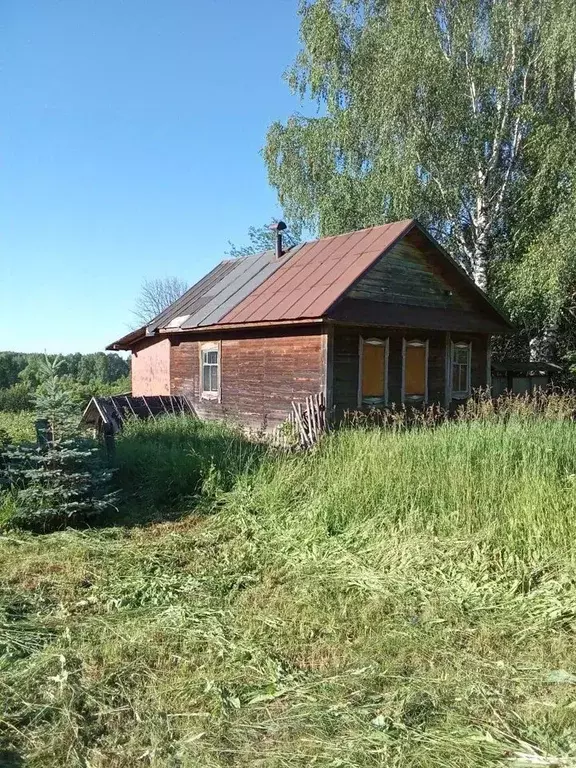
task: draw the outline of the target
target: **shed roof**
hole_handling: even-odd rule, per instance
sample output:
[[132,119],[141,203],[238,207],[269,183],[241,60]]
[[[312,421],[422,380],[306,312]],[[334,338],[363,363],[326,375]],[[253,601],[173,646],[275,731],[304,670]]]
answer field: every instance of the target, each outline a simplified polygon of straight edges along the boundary
[[506,373],[510,372],[525,373],[532,371],[561,372],[562,370],[561,366],[547,361],[529,361],[507,360],[501,361],[492,361],[492,369],[498,372]]
[[146,419],[164,415],[177,415],[183,413],[195,415],[195,411],[186,397],[173,395],[157,396],[144,396],[116,395],[103,397],[92,397],[85,409],[80,423],[85,426],[100,427],[110,427],[113,432],[117,432],[125,421],[130,418]]
[[224,260],[144,328],[120,339],[108,347],[114,349],[130,348],[135,342],[135,333],[139,339],[157,332],[182,332],[211,327],[311,321],[323,318],[357,280],[387,251],[399,240],[416,227],[437,247],[439,255],[477,295],[490,314],[500,323],[500,329],[510,327],[509,322],[467,275],[413,218],[334,236],[326,237],[294,247],[277,260],[272,250],[247,257]]

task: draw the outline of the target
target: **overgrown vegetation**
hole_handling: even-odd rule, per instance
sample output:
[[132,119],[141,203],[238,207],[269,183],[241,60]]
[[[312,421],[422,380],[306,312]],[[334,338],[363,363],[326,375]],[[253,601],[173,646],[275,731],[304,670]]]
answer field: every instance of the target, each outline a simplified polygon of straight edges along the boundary
[[232,429],[220,422],[204,422],[192,417],[178,415],[147,421],[132,420],[128,423],[116,440],[116,459],[117,471],[115,482],[122,494],[123,506],[128,518],[142,521],[144,515],[153,519],[159,516],[178,515],[194,506],[202,497],[212,498],[215,492],[231,489],[238,476],[255,466],[264,452],[263,446],[251,443],[240,430]]
[[[379,429],[361,425],[331,435],[311,454],[259,455],[218,428],[169,419],[131,427],[117,446],[120,471],[139,504],[182,503],[188,484],[191,512],[178,521],[86,531],[66,531],[39,537],[13,532],[0,539],[1,609],[2,765],[59,766],[186,768],[344,766],[428,767],[508,765],[573,765],[576,759],[576,642],[576,517],[575,512],[576,440],[570,399],[550,398],[534,409],[520,399],[496,413],[486,404],[467,408],[459,420],[430,427]],[[169,487],[169,498],[156,494],[155,486]],[[171,447],[164,462],[158,452]]]
[[15,413],[34,410],[34,399],[43,377],[42,371],[46,361],[52,362],[57,359],[60,365],[60,377],[70,395],[81,408],[85,406],[92,396],[125,393],[131,390],[129,362],[115,353],[73,354],[63,356],[19,353],[13,352],[0,352],[0,413],[7,412]]
[[79,412],[68,388],[59,373],[64,360],[46,358],[38,372],[41,377],[34,399],[37,433],[37,441],[15,443],[7,432],[3,432],[0,441],[0,484],[9,490],[1,502],[0,519],[3,525],[18,526],[38,531],[46,531],[72,524],[84,523],[113,507],[114,497],[109,488],[113,470],[105,466],[103,452],[99,446],[79,433]]
[[35,438],[34,425],[34,417],[33,413],[29,411],[13,412],[0,412],[0,430],[10,437],[13,442],[31,441]]

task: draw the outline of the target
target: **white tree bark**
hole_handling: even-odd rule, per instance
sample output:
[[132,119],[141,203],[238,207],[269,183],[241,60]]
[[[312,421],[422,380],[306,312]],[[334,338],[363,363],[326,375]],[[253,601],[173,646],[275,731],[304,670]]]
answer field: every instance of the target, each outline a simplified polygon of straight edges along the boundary
[[532,338],[529,343],[531,361],[537,361],[554,362],[557,356],[557,350],[558,332],[556,327],[551,325],[543,329],[541,333],[537,336]]

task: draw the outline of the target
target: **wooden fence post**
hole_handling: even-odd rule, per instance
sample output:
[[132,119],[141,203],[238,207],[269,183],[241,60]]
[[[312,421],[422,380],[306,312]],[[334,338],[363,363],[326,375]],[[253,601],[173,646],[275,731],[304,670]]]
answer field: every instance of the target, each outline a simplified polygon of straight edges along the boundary
[[50,423],[48,419],[39,419],[35,421],[35,426],[37,442],[38,447],[45,448],[51,445],[53,441],[53,434]]
[[109,424],[104,425],[104,430],[103,435],[108,464],[112,466],[115,462],[116,452],[115,437],[113,427]]

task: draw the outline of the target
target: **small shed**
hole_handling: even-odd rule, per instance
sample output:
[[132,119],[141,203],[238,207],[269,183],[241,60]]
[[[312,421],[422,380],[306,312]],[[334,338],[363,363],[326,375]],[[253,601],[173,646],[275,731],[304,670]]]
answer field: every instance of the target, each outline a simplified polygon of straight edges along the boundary
[[144,419],[155,418],[164,415],[188,414],[195,415],[195,411],[186,397],[181,395],[151,396],[140,396],[118,395],[105,397],[92,397],[83,414],[81,421],[81,425],[93,428],[96,433],[100,434],[104,433],[113,434],[119,431],[126,420],[132,418]]
[[492,362],[492,393],[496,398],[507,391],[516,394],[530,394],[539,389],[545,389],[553,383],[554,375],[562,372],[561,367],[553,363],[541,361],[523,361],[506,360],[499,362]]

